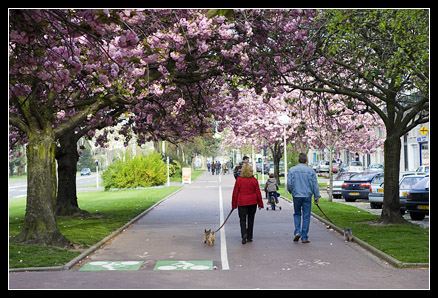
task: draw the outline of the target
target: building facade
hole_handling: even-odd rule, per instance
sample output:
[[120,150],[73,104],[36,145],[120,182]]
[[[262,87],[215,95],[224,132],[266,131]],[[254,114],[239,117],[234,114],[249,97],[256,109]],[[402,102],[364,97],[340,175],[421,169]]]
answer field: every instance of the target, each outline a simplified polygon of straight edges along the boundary
[[[415,171],[419,166],[430,165],[429,134],[429,122],[417,126],[401,138],[401,147],[400,170],[403,171]],[[373,154],[359,154],[358,157],[366,169],[371,164],[384,164],[384,150],[382,145],[382,148],[377,148]],[[327,150],[310,149],[308,153],[308,159],[310,163],[315,163],[328,158],[329,155]],[[344,149],[335,155],[334,159],[338,159],[347,164],[357,158],[356,152]],[[385,139],[385,133],[379,129],[375,132],[381,138]]]

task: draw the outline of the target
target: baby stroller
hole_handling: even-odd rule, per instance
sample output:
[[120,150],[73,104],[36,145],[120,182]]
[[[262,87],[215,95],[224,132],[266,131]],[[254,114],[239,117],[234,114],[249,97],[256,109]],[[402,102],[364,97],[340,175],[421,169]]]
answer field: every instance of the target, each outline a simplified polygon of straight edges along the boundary
[[[277,205],[279,202],[278,197],[281,195],[277,192],[267,192],[268,201],[267,205],[266,210],[269,210],[269,206],[274,212]],[[281,210],[281,206],[278,206],[279,210]]]

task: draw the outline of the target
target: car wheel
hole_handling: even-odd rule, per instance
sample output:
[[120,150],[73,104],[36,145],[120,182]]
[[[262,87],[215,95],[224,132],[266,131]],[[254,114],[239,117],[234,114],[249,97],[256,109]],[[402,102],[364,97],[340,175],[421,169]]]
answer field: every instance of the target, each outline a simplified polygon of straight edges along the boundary
[[371,209],[378,209],[378,205],[376,203],[372,202],[370,202],[370,205]]
[[424,220],[425,216],[425,214],[424,213],[410,212],[410,216],[412,220]]

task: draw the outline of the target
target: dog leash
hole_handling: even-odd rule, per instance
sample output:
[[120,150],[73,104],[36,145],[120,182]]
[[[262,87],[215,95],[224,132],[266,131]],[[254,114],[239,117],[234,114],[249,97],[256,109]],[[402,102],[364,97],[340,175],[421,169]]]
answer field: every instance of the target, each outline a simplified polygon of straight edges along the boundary
[[326,217],[329,222],[333,223],[333,221],[329,219],[329,218],[322,210],[318,204],[315,204],[319,209],[324,216]]
[[227,217],[223,223],[214,233],[218,232],[224,225],[227,221],[234,209],[231,209]]

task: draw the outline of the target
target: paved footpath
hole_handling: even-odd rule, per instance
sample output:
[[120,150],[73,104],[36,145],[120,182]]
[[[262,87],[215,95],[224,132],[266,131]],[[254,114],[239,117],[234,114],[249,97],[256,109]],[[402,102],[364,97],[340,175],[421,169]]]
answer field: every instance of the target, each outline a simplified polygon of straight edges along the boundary
[[[291,204],[285,201],[280,202],[281,210],[258,210],[256,214],[253,242],[242,245],[237,210],[233,212],[224,228],[217,233],[215,245],[210,247],[202,242],[204,228],[217,229],[230,210],[234,177],[230,175],[218,177],[205,172],[193,183],[161,203],[130,227],[71,270],[52,272],[22,272],[9,274],[9,288],[17,288],[110,289],[114,288],[175,289],[255,289],[281,288],[292,289],[342,289],[395,288],[424,289],[429,288],[429,269],[396,269],[370,254],[355,244],[346,242],[341,235],[329,230],[314,218],[311,222],[309,237],[310,243],[293,242],[293,210]],[[92,269],[103,271],[84,271]]]

